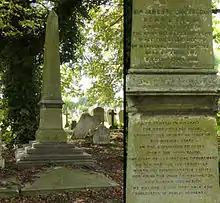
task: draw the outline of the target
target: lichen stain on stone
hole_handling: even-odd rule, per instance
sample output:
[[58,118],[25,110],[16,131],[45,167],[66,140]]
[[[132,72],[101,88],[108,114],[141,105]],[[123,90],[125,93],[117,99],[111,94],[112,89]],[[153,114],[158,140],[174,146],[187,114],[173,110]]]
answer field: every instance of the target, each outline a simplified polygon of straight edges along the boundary
[[136,113],[132,115],[132,123],[137,124],[138,123],[142,123],[141,120],[142,114],[140,113]]

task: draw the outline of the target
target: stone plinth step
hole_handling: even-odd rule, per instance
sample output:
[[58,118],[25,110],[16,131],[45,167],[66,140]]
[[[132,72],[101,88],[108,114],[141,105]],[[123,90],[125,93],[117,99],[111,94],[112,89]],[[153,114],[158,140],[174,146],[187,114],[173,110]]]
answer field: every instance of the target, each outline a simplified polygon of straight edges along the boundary
[[60,148],[75,148],[75,144],[67,143],[61,143],[63,142],[59,143],[56,143],[52,142],[48,143],[44,142],[46,143],[40,143],[34,142],[33,144],[32,142],[32,147],[35,148],[57,148],[55,149]]
[[34,160],[73,160],[84,159],[82,160],[86,159],[90,159],[91,157],[91,155],[87,154],[80,154],[82,155],[74,154],[48,154],[44,155],[40,154],[33,154],[27,155],[27,154],[23,156],[21,156],[20,160],[31,160],[29,161]]
[[80,149],[70,148],[38,148],[26,147],[25,150],[27,154],[43,154],[47,153],[54,154],[70,154],[74,153],[75,154],[81,154],[84,152]]
[[91,155],[83,152],[81,148],[75,148],[75,144],[65,143],[39,143],[35,142],[30,143],[28,147],[26,144],[23,148],[18,148],[15,153],[16,162],[18,166],[18,167],[39,166],[56,163],[65,164],[74,164],[93,165],[95,161],[93,160]]
[[45,166],[49,164],[59,164],[57,165],[61,164],[61,165],[65,164],[70,165],[68,164],[79,165],[94,166],[96,164],[95,160],[91,159],[84,160],[78,159],[80,160],[50,160],[52,161],[48,160],[21,160],[17,162],[18,167],[20,168],[37,167],[41,166]]

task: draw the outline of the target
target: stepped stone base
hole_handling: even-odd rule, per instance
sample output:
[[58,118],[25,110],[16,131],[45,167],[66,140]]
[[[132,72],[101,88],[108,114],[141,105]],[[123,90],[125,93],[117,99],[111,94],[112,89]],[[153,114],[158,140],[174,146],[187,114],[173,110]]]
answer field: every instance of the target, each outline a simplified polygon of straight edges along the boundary
[[16,162],[19,168],[31,167],[35,166],[41,166],[49,164],[72,164],[89,165],[93,165],[95,164],[95,160],[93,160],[91,155],[84,152],[79,148],[76,148],[74,144],[67,143],[63,142],[59,143],[40,143],[36,141],[32,142],[31,141],[29,145],[25,145],[21,148],[18,148],[15,153]]

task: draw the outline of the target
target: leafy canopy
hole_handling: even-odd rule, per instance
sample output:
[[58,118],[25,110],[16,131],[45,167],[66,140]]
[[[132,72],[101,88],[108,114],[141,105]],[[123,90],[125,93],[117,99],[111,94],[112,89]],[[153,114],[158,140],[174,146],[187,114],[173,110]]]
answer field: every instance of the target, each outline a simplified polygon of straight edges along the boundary
[[[107,105],[119,105],[124,101],[117,95],[123,90],[123,55],[123,2],[120,0],[111,0],[107,5],[100,7],[96,7],[90,10],[89,15],[91,19],[90,21],[85,21],[85,27],[81,27],[81,32],[84,37],[81,44],[76,51],[77,61],[67,65],[73,68],[72,83],[78,87],[79,96],[85,96],[88,98],[88,102],[92,104]],[[91,84],[87,91],[82,91],[80,83],[82,77],[87,77]],[[70,86],[71,81],[70,77],[71,73],[67,71],[65,67],[62,68],[68,74],[68,78],[64,79],[67,88],[74,94],[73,90]]]

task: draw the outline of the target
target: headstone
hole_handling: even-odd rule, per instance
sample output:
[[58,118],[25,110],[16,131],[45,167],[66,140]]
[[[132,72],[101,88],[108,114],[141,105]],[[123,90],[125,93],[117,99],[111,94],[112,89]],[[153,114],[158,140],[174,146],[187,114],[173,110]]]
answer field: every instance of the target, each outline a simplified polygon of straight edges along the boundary
[[114,110],[108,110],[108,121],[111,126],[115,126],[116,122],[116,115],[115,117],[116,114]]
[[126,96],[128,104],[128,136],[126,186],[126,203],[177,203],[216,203],[220,201],[217,197],[219,193],[218,155],[217,145],[216,122],[217,101],[219,97],[219,90],[216,72],[213,67],[211,0],[187,0],[177,1],[169,0],[163,1],[133,0],[132,9],[131,61],[131,65],[126,77]]
[[104,111],[104,122],[108,122],[108,120],[107,111]]
[[44,53],[43,81],[40,105],[40,120],[39,127],[36,133],[36,141],[30,143],[30,145],[16,150],[15,154],[16,162],[19,167],[24,167],[41,166],[47,164],[55,163],[70,164],[94,164],[90,154],[85,153],[79,149],[75,148],[74,144],[67,143],[67,134],[64,130],[62,124],[62,108],[63,102],[61,96],[61,87],[60,80],[61,82],[60,69],[59,42],[59,36],[58,17],[54,11],[50,11],[48,17],[46,25],[45,44]]
[[83,113],[81,116],[81,117],[75,128],[74,132],[74,136],[73,134],[72,138],[84,138],[90,134],[90,131],[92,131],[96,128],[99,123],[100,122],[95,119],[97,118],[95,118],[88,113]]
[[101,123],[104,123],[104,109],[101,107],[96,107],[93,111],[93,116],[96,117],[97,121]]
[[0,128],[0,168],[4,168],[5,166],[5,161],[2,156],[2,142],[1,141],[2,133]]
[[93,143],[98,145],[101,144],[109,144],[110,142],[110,133],[109,129],[104,126],[105,125],[100,124],[95,131],[93,137]]
[[121,124],[124,124],[124,110],[120,110],[119,113],[119,120]]

